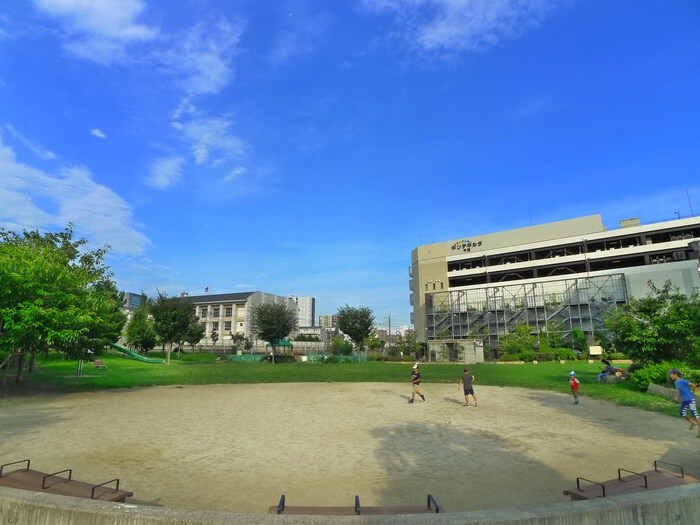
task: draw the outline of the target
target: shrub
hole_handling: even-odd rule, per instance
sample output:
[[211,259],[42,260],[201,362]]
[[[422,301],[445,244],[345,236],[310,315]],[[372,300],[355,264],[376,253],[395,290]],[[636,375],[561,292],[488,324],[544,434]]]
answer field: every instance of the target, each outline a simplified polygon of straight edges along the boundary
[[678,368],[683,374],[687,378],[689,369],[682,364],[677,362],[671,362],[665,361],[658,363],[649,363],[640,368],[635,367],[631,367],[628,371],[630,375],[630,379],[637,388],[645,391],[648,387],[650,383],[666,386],[672,386],[668,375],[668,371],[673,368]]
[[547,352],[538,352],[534,354],[534,359],[540,362],[549,361],[554,361],[555,359],[555,354],[552,350]]
[[562,347],[554,349],[555,360],[576,360],[577,356],[576,352],[569,348],[560,348]]
[[526,362],[531,362],[534,358],[534,353],[530,351],[521,351],[519,355],[519,359]]
[[508,354],[503,354],[499,356],[498,360],[504,362],[509,362],[520,361],[521,359],[521,355],[519,354],[507,353]]

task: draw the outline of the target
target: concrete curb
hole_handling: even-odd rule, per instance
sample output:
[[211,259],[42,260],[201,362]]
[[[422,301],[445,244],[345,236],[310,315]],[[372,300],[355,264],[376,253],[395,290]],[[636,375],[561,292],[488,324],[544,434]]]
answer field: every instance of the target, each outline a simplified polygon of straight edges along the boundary
[[624,496],[574,502],[566,502],[537,506],[436,514],[378,516],[292,516],[261,514],[243,514],[208,511],[195,511],[134,505],[127,503],[112,503],[58,496],[0,487],[0,525],[246,525],[298,524],[321,525],[377,524],[398,525],[673,525],[695,523],[700,513],[700,483]]

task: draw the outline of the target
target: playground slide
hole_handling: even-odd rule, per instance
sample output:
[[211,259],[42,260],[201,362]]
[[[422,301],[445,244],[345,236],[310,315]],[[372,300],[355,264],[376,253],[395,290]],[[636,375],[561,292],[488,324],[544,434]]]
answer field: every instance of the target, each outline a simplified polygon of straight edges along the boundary
[[155,358],[151,358],[145,357],[139,354],[132,351],[127,348],[115,343],[111,343],[108,345],[119,351],[132,358],[143,362],[150,363],[164,363],[164,359]]

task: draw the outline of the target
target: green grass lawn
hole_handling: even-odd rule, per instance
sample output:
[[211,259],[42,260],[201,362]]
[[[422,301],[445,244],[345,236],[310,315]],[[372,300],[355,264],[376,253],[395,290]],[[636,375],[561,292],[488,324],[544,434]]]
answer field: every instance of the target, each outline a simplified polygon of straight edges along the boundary
[[[400,382],[409,383],[411,363],[388,363],[380,362],[332,364],[290,363],[216,363],[212,354],[198,354],[177,359],[174,353],[170,365],[144,363],[126,358],[119,354],[108,352],[99,357],[107,366],[107,370],[98,370],[90,363],[85,363],[82,376],[76,376],[77,361],[62,360],[58,354],[38,358],[38,371],[24,374],[25,390],[48,388],[68,392],[169,385],[249,383],[312,382]],[[520,387],[569,393],[568,372],[574,369],[581,383],[580,395],[608,400],[621,405],[632,406],[673,415],[677,414],[677,403],[636,390],[629,381],[616,384],[597,384],[597,376],[600,364],[578,361],[561,364],[557,362],[495,365],[491,363],[482,363],[469,366],[476,379],[475,389],[482,385]],[[425,383],[458,383],[464,365],[423,363],[422,372]]]

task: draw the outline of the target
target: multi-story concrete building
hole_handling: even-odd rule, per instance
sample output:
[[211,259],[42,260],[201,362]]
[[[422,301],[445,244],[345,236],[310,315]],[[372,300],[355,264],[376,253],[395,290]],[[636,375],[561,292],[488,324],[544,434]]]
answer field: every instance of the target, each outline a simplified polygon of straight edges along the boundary
[[687,295],[700,288],[698,257],[700,237],[700,216],[642,225],[638,219],[621,220],[619,229],[609,230],[604,227],[600,214],[568,220],[420,246],[413,250],[410,283],[413,322],[420,341],[443,340],[480,339],[493,348],[498,346],[499,336],[524,323],[531,325],[535,333],[545,330],[555,330],[565,337],[575,328],[592,335],[602,328],[603,316],[607,309],[625,304],[630,297],[643,297],[649,292],[649,282],[662,287],[667,280]]
[[211,333],[216,332],[218,336],[217,345],[225,346],[230,343],[232,335],[239,333],[252,340],[256,334],[252,334],[251,323],[252,314],[255,307],[260,304],[285,304],[288,308],[296,310],[296,305],[292,299],[263,292],[248,292],[198,295],[194,296],[183,293],[181,297],[185,298],[193,303],[200,321],[205,327],[204,342],[211,342]]
[[338,326],[338,322],[337,315],[331,314],[328,314],[319,316],[319,322],[320,326],[321,326],[327,330],[335,330]]
[[290,299],[294,301],[298,310],[297,325],[300,327],[311,327],[315,326],[315,298],[311,297],[304,297],[290,296]]

